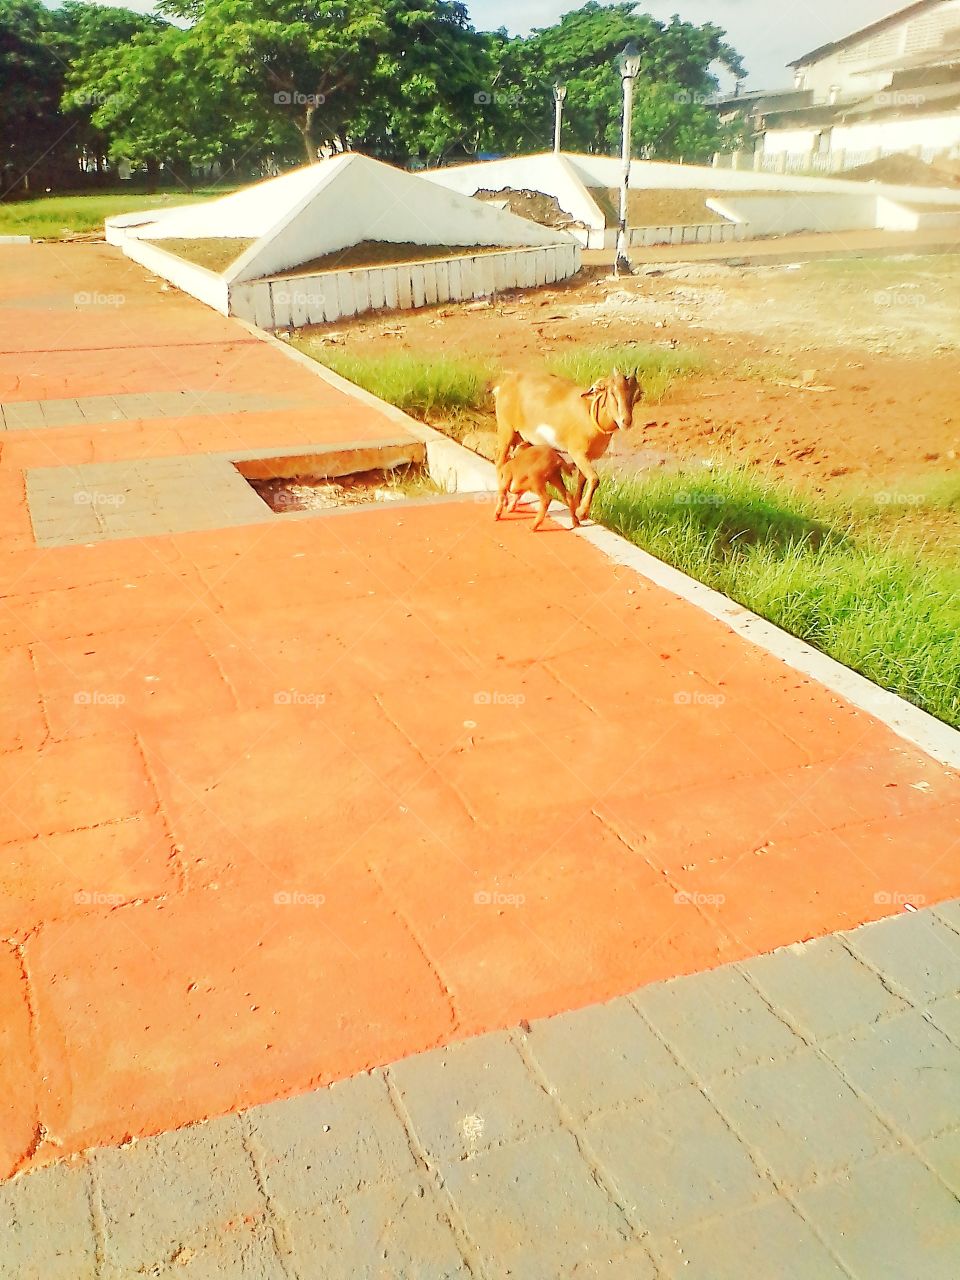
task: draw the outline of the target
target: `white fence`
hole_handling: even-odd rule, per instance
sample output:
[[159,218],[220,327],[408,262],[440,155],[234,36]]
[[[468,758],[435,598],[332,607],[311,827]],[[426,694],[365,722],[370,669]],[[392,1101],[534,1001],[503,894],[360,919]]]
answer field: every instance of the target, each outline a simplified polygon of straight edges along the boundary
[[913,147],[907,152],[890,150],[877,147],[867,150],[840,149],[823,152],[810,151],[802,152],[779,151],[770,153],[741,151],[714,155],[713,168],[751,171],[778,174],[837,174],[853,168],[876,162],[888,156],[907,154],[929,163],[942,153],[942,148]]
[[328,272],[313,275],[276,277],[230,285],[229,312],[266,330],[332,322],[377,310],[409,310],[444,302],[484,298],[513,288],[534,288],[567,279],[580,269],[580,245],[570,242],[553,246],[522,248],[401,264]]

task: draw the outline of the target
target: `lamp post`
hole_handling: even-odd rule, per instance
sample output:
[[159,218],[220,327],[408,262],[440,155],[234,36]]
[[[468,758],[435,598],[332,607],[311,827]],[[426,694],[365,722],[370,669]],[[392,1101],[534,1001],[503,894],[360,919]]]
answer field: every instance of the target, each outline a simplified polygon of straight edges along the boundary
[[628,208],[629,188],[632,159],[632,125],[634,90],[635,81],[640,72],[642,64],[640,51],[635,42],[631,41],[617,58],[617,64],[622,78],[624,98],[622,151],[623,167],[621,190],[619,227],[614,272],[618,276],[622,268],[631,271],[628,253]]
[[561,135],[564,103],[567,96],[567,88],[562,82],[557,82],[554,87],[555,117],[554,149],[555,153],[561,152]]

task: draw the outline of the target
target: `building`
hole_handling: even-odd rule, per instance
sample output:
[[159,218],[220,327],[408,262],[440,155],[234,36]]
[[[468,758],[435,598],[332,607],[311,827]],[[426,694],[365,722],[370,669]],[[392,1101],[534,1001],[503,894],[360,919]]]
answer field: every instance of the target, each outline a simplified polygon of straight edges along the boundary
[[789,64],[794,72],[794,88],[779,92],[736,95],[717,101],[721,119],[740,130],[740,153],[718,159],[718,163],[769,170],[834,172],[904,152],[929,162],[954,158],[960,153],[960,0],[920,0],[841,39],[819,47]]

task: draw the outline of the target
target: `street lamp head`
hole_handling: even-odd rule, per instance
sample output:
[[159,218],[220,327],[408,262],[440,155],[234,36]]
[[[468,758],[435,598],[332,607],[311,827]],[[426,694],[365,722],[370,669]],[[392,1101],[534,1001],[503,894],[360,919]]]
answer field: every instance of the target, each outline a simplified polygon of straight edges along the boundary
[[618,56],[616,60],[621,76],[625,80],[635,80],[640,73],[642,65],[642,54],[635,41],[630,41]]
[[554,87],[554,95],[555,101],[561,103],[566,99],[567,93],[567,86],[558,80]]

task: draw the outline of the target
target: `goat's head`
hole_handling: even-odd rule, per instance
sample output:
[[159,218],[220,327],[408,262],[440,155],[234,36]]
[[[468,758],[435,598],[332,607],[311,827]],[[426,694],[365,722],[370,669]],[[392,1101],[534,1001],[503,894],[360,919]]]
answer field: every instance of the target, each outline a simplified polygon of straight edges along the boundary
[[587,391],[583,394],[594,406],[605,400],[608,417],[611,422],[610,430],[622,429],[627,430],[633,425],[633,405],[643,395],[637,374],[626,375],[616,367],[609,376],[599,380]]

